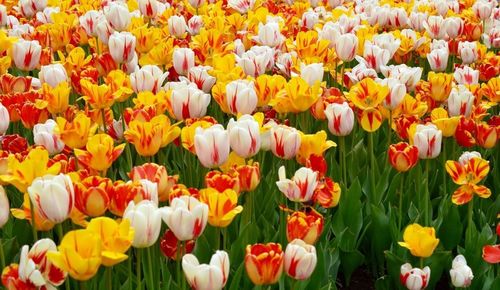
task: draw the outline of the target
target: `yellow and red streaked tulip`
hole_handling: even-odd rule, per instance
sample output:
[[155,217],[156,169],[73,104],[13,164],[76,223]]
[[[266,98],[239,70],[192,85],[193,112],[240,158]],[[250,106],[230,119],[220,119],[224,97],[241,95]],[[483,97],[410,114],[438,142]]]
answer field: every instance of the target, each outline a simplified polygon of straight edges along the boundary
[[149,247],[157,242],[161,228],[162,209],[159,209],[153,201],[147,200],[143,200],[136,204],[132,200],[128,205],[123,215],[123,218],[130,220],[130,224],[134,229],[134,236],[132,244],[135,248],[142,248]]
[[10,207],[8,198],[5,191],[4,187],[0,185],[0,228],[4,228],[2,227],[8,222],[10,214]]
[[82,229],[68,232],[63,238],[57,252],[51,251],[47,253],[47,259],[57,267],[69,273],[69,274],[74,280],[85,281],[91,279],[98,271],[102,261],[102,242],[99,236],[92,231]]
[[59,137],[54,133],[54,129],[57,127],[57,123],[54,120],[50,119],[45,122],[46,123],[40,124],[36,124],[33,129],[34,144],[42,146],[49,152],[50,155],[58,154],[64,149],[65,145]]
[[431,159],[435,158],[440,154],[441,150],[442,136],[442,132],[434,124],[430,124],[424,125],[419,124],[411,127],[409,131],[413,131],[410,138],[411,141],[410,144],[415,145],[418,149],[419,159]]
[[177,74],[181,75],[186,76],[192,67],[194,67],[195,63],[195,55],[193,50],[189,48],[175,48],[173,52],[173,66]]
[[130,79],[131,85],[133,89],[136,93],[144,91],[149,91],[155,94],[163,87],[164,82],[168,76],[169,72],[163,72],[158,66],[152,65],[146,65],[130,75]]
[[111,2],[103,9],[104,15],[106,19],[114,30],[121,31],[126,30],[129,25],[131,21],[131,15],[128,8],[127,4],[123,2]]
[[130,181],[126,182],[120,180],[115,182],[108,192],[109,200],[110,198],[109,208],[110,212],[118,216],[122,216],[124,212],[130,201],[137,203],[145,199],[146,199],[143,188],[140,182],[134,182]]
[[478,185],[479,182],[486,177],[490,169],[489,163],[480,156],[475,156],[462,160],[462,162],[452,161],[446,161],[446,170],[451,177],[454,183],[461,186],[453,193],[452,202],[458,205],[461,205],[469,202],[475,194],[482,198],[488,198],[491,194],[491,190],[483,185]]
[[299,239],[295,239],[288,244],[285,250],[284,257],[284,269],[285,273],[294,279],[299,280],[305,280],[309,278],[312,274],[315,269],[317,262],[316,248],[312,245],[308,244],[303,241]]
[[177,239],[174,234],[171,230],[167,229],[163,235],[160,239],[160,249],[164,256],[175,261],[179,260],[183,255],[188,254],[192,252],[195,246],[195,240],[184,241],[184,243],[180,243]]
[[228,278],[230,267],[229,255],[224,251],[217,250],[212,256],[209,264],[200,264],[197,258],[191,254],[184,255],[182,259],[182,265],[184,273],[189,284],[193,289],[208,290],[223,289],[226,284]]
[[92,108],[99,110],[111,107],[115,103],[115,98],[111,89],[108,85],[104,84],[100,85],[93,83],[87,79],[82,79],[80,82],[82,90],[83,98],[86,102],[92,106]]
[[185,87],[177,88],[172,90],[169,103],[171,112],[173,117],[177,120],[182,120],[192,118],[200,118],[206,115],[206,113],[209,103],[210,105],[211,96],[203,91],[195,87],[191,86],[183,86]]
[[328,120],[328,127],[331,133],[336,136],[345,136],[349,135],[352,131],[354,124],[354,113],[346,101],[341,104],[334,103],[328,104],[324,112],[325,115]]
[[279,91],[280,91],[286,86],[287,82],[283,76],[279,75],[269,75],[265,74],[257,77],[254,83],[255,89],[258,99],[257,107],[267,106],[270,100],[276,97]]
[[169,200],[169,195],[170,191],[174,186],[178,182],[179,175],[169,176],[165,167],[154,163],[145,163],[145,164],[138,166],[133,167],[129,174],[130,179],[134,181],[138,181],[142,179],[146,179],[152,182],[157,183],[158,187],[158,195],[159,201],[163,202]]
[[128,257],[125,253],[130,247],[134,238],[134,228],[131,227],[130,219],[123,219],[120,223],[108,217],[98,217],[92,219],[87,226],[86,230],[93,232],[100,237],[102,244],[101,248],[102,260],[102,265],[109,267],[113,266],[127,259]]
[[33,41],[29,41],[21,39],[14,44],[13,49],[13,59],[16,67],[24,71],[31,71],[39,65],[42,47],[40,46],[39,42],[35,40]]
[[425,258],[430,257],[439,243],[439,239],[435,238],[435,229],[432,227],[423,227],[416,223],[407,226],[404,231],[403,238],[404,242],[398,242],[399,245],[406,248],[410,250],[411,254],[416,257]]
[[260,149],[261,142],[260,135],[260,127],[259,122],[255,120],[253,116],[249,115],[243,115],[236,121],[233,119],[230,120],[227,126],[229,133],[230,145],[234,152],[235,152],[240,156],[244,158],[248,158],[257,154]]
[[108,193],[113,185],[110,179],[97,176],[89,176],[79,182],[74,182],[75,200],[75,206],[79,211],[88,216],[94,217],[101,216],[105,213],[109,206],[110,200]]
[[323,231],[324,224],[324,220],[323,216],[312,208],[309,208],[304,211],[296,211],[287,217],[287,239],[289,242],[295,239],[300,239],[304,241],[309,244],[315,244],[321,235]]
[[36,207],[42,217],[54,223],[61,223],[69,217],[74,205],[74,191],[73,184],[69,176],[62,174],[57,175],[47,175],[34,179],[32,184],[28,188],[27,190],[33,205]]
[[178,240],[183,241],[196,239],[201,235],[205,228],[208,220],[209,211],[208,206],[191,196],[184,195],[172,200],[169,207],[167,207],[163,216],[164,221],[173,232]]
[[390,145],[388,152],[390,164],[399,172],[405,172],[414,167],[418,161],[418,149],[416,146],[403,142],[398,143]]
[[281,245],[276,243],[268,243],[266,244],[259,244],[249,245],[246,247],[245,266],[247,273],[251,281],[256,285],[267,285],[276,283],[282,275],[284,263],[283,254]]
[[287,112],[296,113],[303,112],[307,110],[318,100],[322,93],[321,85],[320,82],[316,82],[312,87],[303,79],[299,77],[292,77],[282,90],[279,91],[274,98],[269,101],[269,105],[279,113],[289,113]]
[[339,202],[341,195],[341,189],[339,184],[335,182],[329,177],[325,177],[324,179],[320,181],[317,187],[314,192],[313,197],[314,202],[320,205],[324,208],[331,208],[337,206]]
[[222,192],[220,192],[213,188],[207,188],[200,190],[200,201],[208,205],[208,223],[215,227],[227,227],[233,220],[243,209],[243,206],[237,205],[238,199],[238,193],[231,189],[227,189]]
[[76,115],[72,121],[68,121],[68,120],[62,117],[58,117],[56,121],[58,125],[58,128],[56,128],[56,133],[63,142],[69,147],[73,149],[78,148],[84,147],[87,143],[89,137],[93,136],[97,128],[96,124],[92,125],[91,119],[81,112],[76,114]]
[[438,129],[442,131],[442,135],[445,137],[450,137],[454,136],[457,128],[460,117],[459,116],[449,117],[448,112],[443,108],[436,108],[431,111],[431,121]]
[[199,126],[204,129],[210,128],[212,125],[217,124],[217,120],[211,117],[206,116],[200,119],[187,119],[184,126],[181,131],[181,136],[182,146],[187,150],[196,155],[195,146],[194,146],[196,131]]
[[481,90],[483,95],[487,97],[491,102],[499,103],[500,101],[500,77],[496,77],[491,79],[486,83],[481,84]]
[[254,190],[259,185],[260,181],[260,167],[258,162],[249,162],[249,164],[237,165],[233,166],[230,170],[230,175],[237,175],[239,179],[240,189],[243,192],[250,192]]
[[458,85],[458,88],[452,88],[452,89],[448,98],[448,111],[451,116],[458,116],[462,115],[469,118],[472,112],[472,108],[474,103],[474,95],[468,90],[466,86],[462,85]]
[[318,183],[317,176],[318,178],[318,172],[315,172],[309,168],[305,167],[302,167],[296,171],[292,179],[287,179],[286,176],[285,167],[281,166],[279,169],[279,179],[276,183],[280,191],[290,200],[296,202],[307,202],[311,200]]
[[296,157],[298,162],[303,165],[305,165],[307,161],[310,157],[314,155],[319,156],[323,156],[324,152],[330,148],[336,146],[336,143],[330,140],[327,140],[327,135],[325,131],[321,130],[314,134],[305,134],[300,132],[301,143]]
[[67,82],[62,82],[53,87],[52,87],[47,83],[42,84],[43,100],[37,101],[36,106],[41,109],[46,108],[52,114],[59,114],[63,113],[68,109],[69,105],[69,99],[71,88]]
[[362,110],[360,118],[361,125],[365,131],[372,132],[376,131],[382,125],[382,115],[378,109],[378,108],[391,92],[388,87],[378,84],[370,78],[366,78],[352,87],[351,88],[348,94],[349,101],[350,99],[358,109]]
[[226,99],[227,105],[231,113],[236,115],[239,114],[251,114],[255,109],[257,105],[258,100],[253,82],[245,80],[234,80],[236,81],[229,82],[226,86]]
[[9,155],[8,160],[8,173],[4,175],[0,175],[0,180],[5,183],[9,183],[15,186],[20,192],[26,193],[28,188],[32,183],[35,178],[49,174],[55,174],[59,173],[61,166],[58,162],[48,167],[49,157],[49,153],[43,148],[38,147],[29,151],[28,155],[21,161],[17,159],[14,155]]
[[205,182],[207,187],[215,189],[219,192],[223,192],[228,189],[232,190],[239,194],[240,190],[240,180],[238,174],[226,173],[221,172],[216,170],[212,170],[207,173],[205,177]]
[[169,197],[169,203],[173,203],[171,202],[176,198],[183,196],[190,196],[199,199],[199,190],[195,188],[188,188],[183,184],[176,184],[172,189],[170,192]]
[[115,100],[119,102],[123,102],[128,99],[133,92],[129,76],[122,70],[112,70],[106,75],[105,82],[110,88],[113,93]]
[[224,129],[222,125],[217,124],[205,129],[200,127],[196,128],[194,140],[194,147],[197,155],[201,163],[204,167],[211,168],[219,166],[225,162],[229,156],[230,146],[229,133]]
[[418,268],[413,268],[411,264],[406,263],[401,266],[400,271],[400,280],[404,287],[410,290],[420,290],[424,289],[428,286],[430,279],[431,269],[427,266],[422,269]]
[[[137,94],[137,95],[133,100],[135,110],[140,109],[145,110],[149,112],[152,112],[151,117],[156,115],[160,115],[164,113],[169,107],[168,93],[164,91],[161,91],[155,94],[150,92],[144,91]],[[128,107],[127,110],[131,110]],[[138,118],[133,118],[136,119]]]
[[35,124],[44,122],[48,119],[49,115],[49,112],[45,109],[39,109],[36,104],[29,102],[27,102],[22,105],[21,111],[21,115],[20,115],[22,123],[23,126],[28,129],[32,129],[33,128]]
[[86,151],[78,149],[74,149],[74,153],[75,155],[81,163],[90,168],[97,171],[103,171],[107,170],[123,151],[126,144],[124,143],[114,147],[114,141],[109,135],[105,134],[97,134],[87,139],[89,140],[86,145]]
[[296,156],[300,148],[301,144],[301,137],[300,133],[297,129],[283,125],[279,125],[271,128],[270,133],[270,144],[271,150],[275,156],[284,159],[290,159]]
[[477,125],[477,133],[476,137],[477,143],[480,146],[486,149],[490,149],[495,147],[499,138],[499,134],[500,130],[499,126],[491,125],[483,122],[478,124]]

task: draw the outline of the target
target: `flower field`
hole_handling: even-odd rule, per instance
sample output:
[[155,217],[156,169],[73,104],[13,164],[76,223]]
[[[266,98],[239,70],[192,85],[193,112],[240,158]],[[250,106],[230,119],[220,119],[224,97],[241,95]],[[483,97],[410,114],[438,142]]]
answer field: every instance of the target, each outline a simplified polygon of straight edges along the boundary
[[270,289],[313,290],[348,289],[500,289],[500,145],[500,6],[495,0],[33,0],[0,0],[0,256],[1,284],[5,289],[126,290],[179,289],[216,290]]

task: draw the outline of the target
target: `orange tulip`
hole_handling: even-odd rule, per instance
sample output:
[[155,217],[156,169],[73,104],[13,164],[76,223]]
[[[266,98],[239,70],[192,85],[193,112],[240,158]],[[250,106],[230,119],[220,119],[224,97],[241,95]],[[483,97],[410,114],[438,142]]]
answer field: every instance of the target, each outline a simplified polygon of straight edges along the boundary
[[390,164],[399,172],[405,172],[415,166],[418,160],[418,149],[416,146],[403,142],[398,143],[390,145],[388,152]]
[[107,134],[98,134],[89,138],[86,147],[86,151],[78,149],[74,149],[75,155],[81,163],[90,168],[97,171],[103,171],[107,170],[123,151],[126,144],[121,144],[115,147],[113,139]]
[[144,199],[144,192],[142,187],[140,183],[130,181],[126,182],[119,180],[115,181],[113,185],[108,192],[109,200],[110,198],[109,208],[110,212],[116,215],[121,217],[123,214],[130,201],[137,203]]
[[313,200],[324,208],[331,208],[337,206],[339,202],[341,194],[341,189],[339,184],[335,182],[329,177],[325,177],[324,180],[320,181],[313,195]]
[[227,227],[233,220],[243,209],[243,207],[237,204],[238,200],[238,196],[236,192],[231,189],[227,189],[222,192],[218,192],[215,188],[208,188],[200,190],[200,201],[208,205],[208,223],[215,227]]
[[146,179],[152,182],[157,183],[158,187],[158,191],[159,201],[165,201],[169,200],[169,194],[172,189],[177,182],[179,177],[179,175],[169,176],[165,167],[154,163],[146,163],[139,166],[135,166],[128,174],[131,180],[135,181],[139,181],[141,179]]
[[240,187],[240,191],[245,192],[250,192],[254,190],[259,185],[260,181],[260,167],[258,162],[254,162],[250,161],[249,164],[238,165],[234,165],[230,170],[230,174],[238,176],[239,180]]
[[287,239],[289,242],[295,239],[300,239],[304,241],[309,244],[314,244],[318,240],[322,233],[324,224],[324,220],[323,216],[312,208],[309,208],[304,211],[296,211],[287,217]]
[[175,184],[169,194],[169,203],[171,203],[174,198],[177,198],[185,195],[187,196],[191,196],[199,200],[200,198],[198,189],[194,188],[188,188],[183,184]]
[[212,170],[207,173],[205,177],[205,182],[207,187],[216,189],[218,192],[222,192],[227,189],[231,189],[235,191],[238,195],[240,191],[240,184],[239,179],[237,174],[227,174],[216,170]]
[[499,133],[500,129],[498,126],[490,125],[486,123],[479,123],[476,128],[477,130],[476,140],[478,144],[482,147],[486,149],[490,149],[495,147],[499,138]]
[[95,109],[103,109],[111,107],[115,101],[115,97],[111,89],[108,85],[104,84],[102,85],[98,85],[93,83],[87,79],[82,79],[80,82],[82,90],[83,95],[83,99]]
[[108,208],[110,200],[108,194],[108,193],[113,185],[110,179],[97,176],[89,176],[81,181],[74,183],[75,197],[75,205],[78,210],[84,214],[93,217],[102,216]]
[[249,245],[246,247],[245,266],[248,275],[251,281],[256,285],[275,284],[279,279],[283,271],[283,253],[281,245],[276,243],[269,243],[265,244],[259,244]]
[[446,162],[446,170],[451,177],[454,183],[461,186],[453,193],[452,202],[458,205],[460,205],[470,202],[475,192],[480,198],[488,198],[491,194],[490,189],[483,185],[477,185],[480,181],[486,177],[490,169],[489,162],[477,156],[473,156],[470,159],[459,162],[450,160]]

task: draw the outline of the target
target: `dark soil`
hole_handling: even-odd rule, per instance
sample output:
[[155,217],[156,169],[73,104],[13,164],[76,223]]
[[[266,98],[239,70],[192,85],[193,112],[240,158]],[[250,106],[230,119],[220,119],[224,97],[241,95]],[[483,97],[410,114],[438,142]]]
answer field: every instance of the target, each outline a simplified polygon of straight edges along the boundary
[[340,282],[342,283],[339,288],[339,289],[348,290],[373,290],[375,289],[374,285],[375,281],[372,278],[370,271],[365,267],[358,267],[354,272],[351,277],[351,279],[349,285],[350,286],[346,286],[344,281]]

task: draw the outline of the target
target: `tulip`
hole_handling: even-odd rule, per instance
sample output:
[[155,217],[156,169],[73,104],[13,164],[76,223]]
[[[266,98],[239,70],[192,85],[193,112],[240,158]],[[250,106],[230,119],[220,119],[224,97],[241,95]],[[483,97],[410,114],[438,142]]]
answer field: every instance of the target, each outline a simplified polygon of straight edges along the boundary
[[219,166],[225,162],[229,156],[230,144],[229,133],[224,129],[222,125],[212,125],[211,127],[204,129],[200,127],[196,128],[194,146],[196,154],[204,167],[211,168]]
[[321,82],[323,79],[324,70],[323,67],[323,63],[314,63],[307,65],[301,64],[301,78],[305,80],[308,84],[309,86],[313,86],[316,82]]
[[[125,210],[131,201],[138,203],[143,200],[148,200],[143,187],[139,181],[129,181],[125,182],[120,180],[114,182],[112,186],[110,186],[107,192],[109,199],[109,208],[110,212],[117,216],[123,216]],[[158,204],[155,200],[153,204]],[[151,199],[151,196],[148,197]]]
[[46,123],[40,124],[36,124],[33,129],[34,143],[37,145],[44,146],[51,156],[60,153],[64,149],[65,145],[58,136],[54,133],[54,129],[57,127],[57,123],[54,120],[50,119],[45,122]]
[[128,32],[118,32],[114,31],[109,38],[108,42],[110,53],[114,61],[118,63],[126,63],[132,61],[134,54],[136,43],[136,39],[134,35]]
[[87,226],[87,230],[95,233],[95,235],[99,236],[102,242],[101,252],[102,256],[102,263],[104,266],[111,267],[127,259],[128,257],[125,253],[130,247],[134,238],[134,230],[131,226],[130,220],[124,218],[120,223],[108,217],[99,217],[91,220]]
[[300,132],[301,143],[296,157],[297,161],[301,164],[307,164],[308,160],[313,156],[323,156],[324,152],[330,148],[336,146],[336,143],[330,140],[327,140],[327,135],[324,130],[320,130],[314,134],[304,134]]
[[481,158],[481,154],[479,152],[475,151],[466,151],[462,153],[462,154],[459,158],[459,163],[463,166],[464,166],[469,163],[470,160],[474,158]]
[[240,13],[240,14],[244,14],[248,12],[250,10],[252,10],[255,4],[255,0],[228,0],[228,7],[233,9]]
[[389,155],[389,159],[390,163],[397,171],[401,172],[405,172],[414,167],[418,160],[418,149],[416,146],[403,142],[398,143],[390,145],[388,153]]
[[381,72],[387,79],[388,77],[397,79],[401,82],[405,84],[407,88],[407,91],[414,91],[416,84],[420,81],[423,70],[423,68],[417,67],[409,67],[403,64],[397,66],[393,65],[381,67]]
[[430,269],[427,265],[424,269],[412,268],[412,265],[408,263],[401,265],[400,279],[402,284],[409,290],[421,290],[427,287],[430,280]]
[[461,115],[455,132],[455,138],[457,142],[460,146],[467,147],[471,147],[476,145],[477,127],[475,122],[473,119],[469,119]]
[[99,18],[95,30],[95,34],[97,34],[98,39],[103,43],[107,45],[109,41],[109,37],[116,31],[105,18]]
[[442,39],[445,37],[446,33],[444,24],[444,20],[442,16],[438,15],[439,16],[429,16],[426,21],[423,22],[423,27],[433,40],[434,39]]
[[269,22],[265,24],[259,23],[258,30],[258,35],[254,37],[254,40],[261,45],[268,46],[273,48],[278,47],[282,44],[285,39],[285,37],[281,34],[280,30],[279,23],[275,22]]
[[393,34],[389,33],[384,33],[380,34],[377,34],[373,36],[373,44],[377,46],[388,51],[389,53],[390,58],[392,58],[397,50],[398,50],[401,44],[401,40],[395,37]]
[[401,83],[398,79],[392,78],[386,78],[382,80],[381,79],[380,83],[385,86],[386,86],[390,89],[390,93],[385,99],[383,102],[384,107],[385,107],[390,110],[393,110],[401,104],[407,92],[405,84]]
[[471,268],[467,265],[467,261],[463,255],[457,255],[452,262],[452,269],[449,271],[450,275],[451,281],[454,287],[461,288],[469,287],[474,277]]
[[249,50],[249,51],[242,53],[241,56],[236,56],[238,66],[242,68],[246,75],[256,77],[265,73],[269,63],[273,61],[271,58],[273,55],[264,50],[259,51],[253,50]]
[[207,188],[200,191],[200,201],[208,205],[208,223],[215,227],[227,227],[239,213],[243,210],[242,206],[237,205],[238,200],[238,196],[236,192],[231,189],[227,189],[222,192],[218,192],[215,188]]
[[192,289],[207,290],[221,290],[226,284],[229,273],[230,262],[228,254],[224,251],[217,251],[212,256],[209,264],[202,264],[200,265],[198,260],[193,254],[186,254],[182,259],[182,267],[187,280]]
[[283,253],[281,245],[276,243],[269,243],[265,244],[255,244],[246,246],[245,265],[247,273],[251,281],[256,285],[267,285],[276,283],[280,279],[283,269]]
[[355,84],[361,81],[366,78],[376,78],[377,76],[377,72],[373,69],[368,67],[365,63],[362,62],[360,63],[354,67],[352,69],[350,72],[346,72],[345,74],[353,84]]
[[187,29],[186,19],[182,16],[180,16],[174,15],[169,18],[167,22],[168,26],[168,30],[170,34],[171,35],[176,37],[179,38],[183,37]]
[[288,275],[294,279],[301,280],[305,280],[309,278],[313,272],[316,266],[317,262],[316,248],[312,245],[308,244],[303,241],[299,239],[295,239],[287,245],[284,255],[284,269],[287,275]]
[[448,99],[448,111],[451,116],[458,116],[462,115],[466,117],[470,116],[472,112],[472,108],[474,101],[474,95],[468,90],[466,86],[462,85],[459,85],[458,88],[454,88],[452,89]]
[[392,8],[389,13],[389,23],[392,27],[399,28],[406,27],[409,21],[408,15],[405,9],[403,8]]
[[211,68],[212,67],[202,66],[194,66],[189,69],[188,76],[187,76],[189,81],[197,85],[198,89],[202,90],[206,93],[210,93],[212,88],[216,81],[215,77],[209,75],[208,72]]
[[439,239],[436,239],[435,234],[435,229],[432,227],[423,227],[420,225],[415,223],[407,226],[404,231],[403,238],[404,242],[398,242],[399,245],[408,249],[409,249],[412,255],[418,257],[425,258],[430,257],[439,243]]
[[131,200],[123,214],[123,218],[130,220],[130,224],[134,230],[134,236],[132,246],[136,248],[146,248],[151,246],[157,242],[161,228],[162,209],[158,208],[154,201],[147,200],[143,200],[136,204]]
[[176,48],[173,52],[173,65],[176,72],[180,75],[187,75],[189,70],[195,65],[195,55],[192,49],[188,48]]
[[283,159],[290,159],[294,157],[298,153],[301,144],[301,140],[299,132],[294,128],[283,125],[279,125],[270,129],[271,139],[270,146],[273,154]]
[[46,83],[52,87],[53,88],[57,87],[57,85],[63,82],[68,82],[69,80],[65,69],[63,65],[58,63],[57,64],[53,64],[41,66],[41,68],[39,74],[39,79],[42,84]]
[[299,25],[309,30],[313,29],[313,28],[319,21],[319,17],[320,15],[314,11],[310,10],[308,10],[302,14],[302,17],[300,21],[299,20]]
[[176,183],[178,179],[178,175],[173,176],[169,176],[165,167],[154,163],[145,163],[145,164],[138,166],[133,167],[129,174],[128,174],[131,180],[138,181],[142,179],[146,179],[157,184],[157,188],[159,201],[165,201],[169,199],[169,193],[172,188]]
[[0,104],[0,135],[4,135],[8,129],[8,128],[10,124],[10,117],[8,109],[2,104]]
[[203,21],[202,17],[197,15],[194,15],[188,20],[187,25],[187,31],[193,36],[198,35],[200,31],[203,26]]
[[438,102],[442,102],[446,100],[451,92],[453,79],[451,75],[452,74],[442,73],[429,72],[428,76],[429,86],[430,84],[431,98]]
[[167,229],[163,235],[160,240],[160,250],[162,251],[163,255],[175,261],[179,260],[183,255],[188,254],[192,252],[195,246],[195,240],[184,241],[184,243],[180,243],[175,236],[171,230]]
[[480,123],[478,124],[477,125],[477,134],[476,138],[478,145],[486,149],[490,149],[495,147],[499,138],[499,133],[498,126],[490,125],[486,123]]
[[373,132],[379,129],[382,123],[382,116],[378,108],[378,106],[390,95],[390,89],[386,86],[378,84],[370,78],[366,78],[352,87],[349,92],[348,96],[355,106],[362,111],[360,118],[361,127],[366,131]]
[[319,174],[310,169],[311,168],[302,167],[296,171],[292,179],[287,179],[286,176],[285,167],[281,166],[278,171],[279,175],[279,181],[276,183],[280,191],[290,200],[294,202],[307,202],[311,199],[316,188],[318,184],[317,178]]
[[104,14],[100,11],[92,10],[90,10],[86,12],[86,13],[79,17],[79,21],[80,25],[84,29],[87,34],[88,35],[94,37],[98,36],[97,33],[97,26],[102,20],[106,20],[102,18],[104,18]]
[[153,18],[157,15],[159,7],[159,2],[156,0],[139,0],[138,3],[139,9],[142,15],[143,15],[149,18]]
[[196,9],[204,5],[205,4],[205,0],[188,0],[188,2],[192,7]]
[[209,209],[207,205],[190,196],[181,196],[172,200],[169,207],[167,207],[163,216],[164,221],[173,232],[178,240],[183,241],[192,240],[197,238],[201,235],[205,228],[208,220]]
[[113,185],[110,179],[97,176],[90,176],[78,182],[74,182],[75,200],[75,207],[84,214],[93,217],[102,216],[108,208],[110,201],[108,194]]
[[240,165],[234,166],[231,170],[234,174],[238,176],[239,180],[240,187],[240,191],[245,192],[250,192],[256,189],[260,182],[260,167],[258,162],[249,162],[249,164],[244,165]]
[[55,130],[56,134],[68,147],[73,148],[81,148],[86,145],[89,137],[93,136],[97,128],[96,124],[91,125],[91,119],[83,113],[78,113],[71,122],[59,116],[56,120],[58,126]]
[[364,64],[368,67],[373,69],[377,72],[381,72],[380,71],[381,66],[386,66],[390,59],[390,51],[386,49],[382,49],[382,48],[374,44],[370,41],[366,41],[364,47],[363,58],[356,56],[356,58],[359,62]]
[[228,189],[232,190],[239,194],[240,190],[240,182],[237,173],[232,172],[230,173],[224,173],[216,170],[212,170],[207,173],[205,177],[205,181],[206,187],[214,189],[221,193]]
[[244,115],[236,121],[233,119],[230,120],[228,124],[227,129],[229,133],[230,145],[233,150],[241,157],[248,158],[257,154],[261,146],[260,129],[259,123],[255,120],[253,116],[249,115]]
[[444,28],[447,34],[450,39],[454,39],[461,35],[463,33],[464,27],[464,22],[461,18],[457,17],[448,17],[444,19]]
[[320,205],[324,208],[331,208],[337,206],[339,202],[341,195],[341,189],[339,184],[335,182],[329,177],[325,177],[324,179],[320,180],[318,185],[313,195],[314,202]]
[[[491,264],[496,264],[500,263],[500,245],[487,245],[483,247],[482,252],[482,256],[484,261]],[[497,228],[497,233],[498,231],[498,226]]]
[[335,50],[339,59],[343,61],[344,62],[349,62],[353,60],[355,56],[356,52],[358,48],[358,38],[355,34],[349,33],[345,34],[343,34],[339,36],[336,43],[335,44]]
[[86,151],[78,149],[74,150],[75,155],[81,163],[90,168],[97,171],[103,171],[107,170],[123,151],[126,144],[124,143],[114,147],[114,141],[109,135],[105,134],[98,134],[89,138],[86,147]]
[[170,104],[173,115],[177,120],[182,120],[192,118],[200,118],[206,115],[207,108],[210,103],[211,97],[210,95],[192,85],[171,90]]
[[37,40],[27,41],[23,39],[19,39],[14,45],[12,49],[13,49],[13,59],[16,67],[24,71],[30,71],[34,69],[39,64],[42,48]]
[[141,68],[133,73],[130,74],[130,81],[134,92],[138,93],[144,91],[149,91],[155,94],[162,89],[163,85],[165,81],[168,76],[168,72],[163,72],[159,67],[152,65],[146,65]]
[[424,30],[424,23],[426,23],[428,16],[428,14],[426,13],[412,11],[409,16],[409,21],[410,27],[416,31],[420,32]]
[[472,6],[472,8],[476,16],[480,18],[483,21],[487,20],[491,16],[493,9],[496,6],[492,3],[494,2],[490,2],[483,0],[479,0],[481,1],[476,1]]
[[454,80],[459,84],[466,85],[471,85],[478,84],[479,80],[479,76],[480,74],[478,70],[473,69],[468,66],[465,66],[461,68],[456,68],[453,75],[454,76]]
[[72,278],[81,281],[85,281],[90,279],[98,272],[102,259],[102,242],[99,236],[92,231],[82,229],[68,232],[63,238],[58,248],[58,252],[50,251],[47,254],[47,259],[57,267],[69,273]]
[[129,11],[126,3],[119,1],[113,1],[108,4],[104,9],[104,15],[106,19],[109,23],[112,28],[117,31],[125,31],[129,25],[131,21],[131,15]]
[[319,38],[325,40],[329,41],[329,48],[335,48],[337,41],[338,43],[338,38],[342,35],[343,29],[341,28],[339,23],[335,23],[330,21],[327,21],[323,26],[321,31],[319,31]]
[[43,100],[37,100],[35,106],[40,109],[45,109],[49,112],[54,115],[64,113],[68,109],[69,105],[69,99],[71,91],[71,85],[67,82],[62,82],[53,87],[51,87],[48,83],[44,83],[42,86]]
[[436,49],[432,50],[428,55],[427,53],[427,59],[429,63],[430,67],[432,71],[445,71],[448,63],[449,51],[448,49],[444,48],[439,48],[441,49]]
[[439,155],[441,151],[442,133],[434,124],[422,125],[418,124],[416,128],[415,134],[413,136],[413,144],[418,148],[419,158],[422,159],[431,159],[435,158]]
[[8,198],[5,191],[4,187],[0,185],[0,229],[8,222],[10,215],[10,207]]
[[32,184],[28,188],[27,190],[33,205],[37,208],[43,218],[55,223],[60,223],[67,219],[73,208],[74,204],[74,193],[73,184],[69,176],[62,174],[57,175],[47,175],[34,179]]

